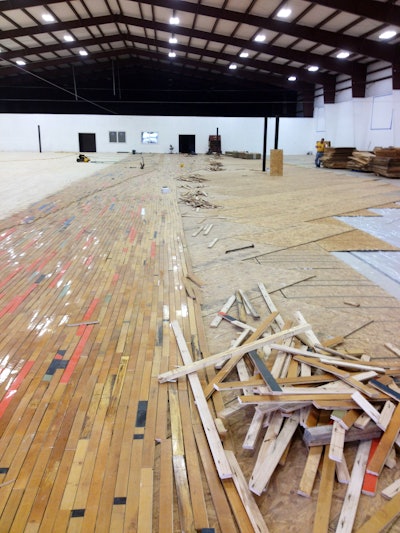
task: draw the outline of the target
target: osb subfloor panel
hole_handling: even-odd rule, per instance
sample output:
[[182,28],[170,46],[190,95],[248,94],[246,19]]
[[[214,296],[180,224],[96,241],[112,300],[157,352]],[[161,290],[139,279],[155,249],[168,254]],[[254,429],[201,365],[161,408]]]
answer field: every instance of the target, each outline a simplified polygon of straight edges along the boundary
[[[218,481],[185,377],[176,383],[159,385],[158,374],[180,364],[180,356],[168,322],[178,320],[194,357],[225,350],[237,333],[225,321],[216,329],[208,327],[219,309],[236,289],[244,289],[262,317],[268,312],[256,284],[262,282],[287,321],[299,309],[321,340],[338,335],[345,336],[345,348],[364,350],[374,358],[390,356],[383,343],[398,341],[400,302],[330,255],[318,242],[333,234],[348,233],[349,227],[329,217],[392,204],[400,200],[400,188],[384,180],[287,165],[283,177],[271,178],[259,171],[260,162],[222,158],[223,171],[210,172],[208,156],[148,155],[143,171],[129,157],[1,222],[0,364],[0,532],[176,532],[210,527],[221,533],[252,530],[231,481]],[[271,533],[311,531],[320,478],[309,500],[296,495],[307,452],[299,431],[292,443],[286,464],[276,471],[266,493],[256,499]],[[226,448],[233,449],[246,477],[250,476],[257,453],[242,450],[242,442],[252,416],[253,408],[246,408],[229,417]],[[197,210],[176,201],[183,189],[176,177],[197,172],[208,179],[203,185],[209,200],[221,208]],[[335,483],[330,530],[335,529],[346,487]],[[362,497],[356,526],[383,502],[380,495],[374,498]],[[205,283],[201,290],[191,285],[197,299],[190,298],[184,288],[191,270]],[[216,410],[235,402],[234,394],[212,396]],[[399,467],[385,470],[379,481],[382,488],[399,476]],[[347,464],[352,465],[355,446],[346,446]],[[209,233],[194,235],[200,227],[212,224]],[[225,252],[242,246],[253,246],[242,251]],[[390,531],[400,531],[396,523]]]

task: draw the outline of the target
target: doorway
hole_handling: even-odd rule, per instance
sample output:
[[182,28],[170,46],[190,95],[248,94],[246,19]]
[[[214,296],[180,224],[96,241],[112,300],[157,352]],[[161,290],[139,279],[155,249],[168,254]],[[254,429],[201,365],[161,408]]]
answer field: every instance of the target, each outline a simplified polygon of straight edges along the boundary
[[195,154],[196,153],[195,146],[195,135],[179,135],[179,153]]
[[79,133],[79,151],[82,152],[96,152],[96,135],[93,133]]

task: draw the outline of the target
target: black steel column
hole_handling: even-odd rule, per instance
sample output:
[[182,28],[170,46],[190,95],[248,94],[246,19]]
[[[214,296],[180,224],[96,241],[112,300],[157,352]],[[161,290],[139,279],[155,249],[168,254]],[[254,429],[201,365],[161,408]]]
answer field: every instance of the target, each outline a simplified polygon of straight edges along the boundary
[[266,117],[264,117],[264,129],[263,144],[262,163],[262,171],[265,172],[266,168],[266,159],[267,139],[267,130],[268,118]]
[[274,149],[278,149],[279,130],[279,116],[278,116],[276,117],[275,118],[275,134]]

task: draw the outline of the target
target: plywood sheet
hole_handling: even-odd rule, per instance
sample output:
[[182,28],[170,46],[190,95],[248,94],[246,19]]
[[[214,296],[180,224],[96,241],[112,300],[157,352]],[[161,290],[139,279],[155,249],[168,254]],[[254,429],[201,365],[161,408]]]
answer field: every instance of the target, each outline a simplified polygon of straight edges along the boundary
[[374,250],[397,251],[400,249],[387,243],[364,232],[359,230],[353,230],[343,234],[330,237],[319,241],[321,247],[328,251],[349,251]]

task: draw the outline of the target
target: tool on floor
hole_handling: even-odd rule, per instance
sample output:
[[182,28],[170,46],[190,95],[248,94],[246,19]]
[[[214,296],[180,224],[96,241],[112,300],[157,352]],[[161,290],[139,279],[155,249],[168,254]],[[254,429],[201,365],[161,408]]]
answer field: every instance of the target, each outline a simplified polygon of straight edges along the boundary
[[90,162],[90,158],[83,154],[79,154],[79,155],[76,161],[79,163],[81,162],[85,163]]
[[226,254],[229,253],[243,250],[251,248],[254,248],[254,244],[252,244],[250,245],[238,248],[227,250],[225,252]]

